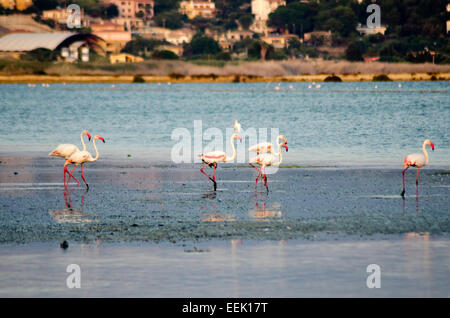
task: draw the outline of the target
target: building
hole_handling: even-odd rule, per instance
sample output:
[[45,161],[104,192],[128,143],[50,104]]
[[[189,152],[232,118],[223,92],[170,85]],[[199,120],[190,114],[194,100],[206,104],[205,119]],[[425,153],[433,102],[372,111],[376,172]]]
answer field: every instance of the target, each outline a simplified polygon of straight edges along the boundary
[[179,45],[180,46],[174,45],[160,45],[155,49],[162,51],[169,51],[177,55],[178,56],[182,56],[183,52],[183,47]]
[[300,41],[299,37],[297,35],[293,34],[272,34],[265,36],[261,37],[261,40],[266,43],[273,46],[275,49],[279,49],[288,48],[289,46],[289,41],[292,39],[296,39]]
[[223,33],[215,32],[211,30],[207,29],[205,31],[205,35],[211,37],[218,42],[222,49],[226,51],[230,51],[233,49],[234,43],[241,41],[247,38],[253,38],[254,32],[246,30],[229,30]]
[[184,43],[189,43],[194,35],[195,35],[196,31],[188,28],[184,28],[173,30],[167,28],[155,27],[147,28],[141,33],[142,37],[146,38],[155,39],[168,42],[176,46],[182,45]]
[[181,45],[185,43],[189,43],[192,39],[196,32],[196,31],[193,30],[188,28],[181,28],[183,29],[172,30],[167,34],[166,35],[165,40],[170,43],[177,46]]
[[280,6],[286,6],[286,1],[282,0],[252,0],[251,5],[252,14],[254,15],[254,21],[250,29],[258,33],[266,33],[269,31],[267,26],[267,22],[269,18],[269,14],[276,10]]
[[215,3],[210,0],[185,0],[180,2],[179,12],[188,16],[189,19],[193,19],[197,16],[208,18],[214,18],[216,11],[215,7]]
[[126,63],[141,62],[145,60],[141,57],[136,56],[126,53],[121,53],[119,54],[113,54],[109,55],[109,59],[111,64],[122,63]]
[[39,48],[43,48],[51,50],[61,50],[61,58],[68,60],[72,60],[78,57],[78,50],[82,48],[88,48],[89,50],[101,55],[105,55],[105,41],[97,36],[89,33],[82,33],[62,32],[60,33],[10,33],[0,38],[0,51],[1,55],[9,55],[14,57],[18,57],[22,54]]
[[112,21],[114,22],[123,25],[126,30],[139,30],[143,28],[147,21],[152,19],[154,15],[154,0],[101,0],[101,3],[106,6],[113,4],[117,6],[119,12],[119,16]]
[[359,23],[357,27],[356,26],[357,33],[358,31],[360,35],[371,35],[381,33],[383,36],[387,28],[385,26],[375,27],[371,27],[363,26]]
[[132,19],[137,18],[146,20],[150,20],[154,15],[154,0],[101,0],[102,4],[107,6],[113,4],[117,6],[119,13],[119,17]]
[[93,34],[103,39],[106,43],[106,50],[105,48],[107,54],[118,54],[125,47],[126,43],[132,40],[131,31],[125,31],[124,26],[116,23],[106,21],[102,21],[102,23],[95,24],[91,24],[90,28],[91,28]]
[[[42,19],[48,20],[52,20],[57,24],[67,25],[68,18],[72,16],[72,12],[68,11],[65,7],[64,9],[58,9],[46,10],[42,11]],[[85,19],[84,11],[85,10],[81,9],[80,14],[80,26],[83,27],[88,27],[89,25],[89,20]]]
[[5,9],[9,9],[13,10],[16,9],[20,11],[22,11],[26,9],[32,5],[33,4],[32,0],[0,0],[0,5],[4,7]]
[[[446,23],[446,33],[448,34],[450,31],[450,20],[447,20]],[[446,7],[447,12],[450,12],[450,5],[449,3]]]

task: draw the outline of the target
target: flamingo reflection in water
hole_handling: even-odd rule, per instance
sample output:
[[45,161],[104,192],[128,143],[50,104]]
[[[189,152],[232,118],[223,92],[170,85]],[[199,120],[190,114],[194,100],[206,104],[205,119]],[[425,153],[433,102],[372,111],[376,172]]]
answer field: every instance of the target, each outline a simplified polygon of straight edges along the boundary
[[49,212],[49,213],[56,223],[80,223],[93,222],[90,218],[86,217],[84,213],[84,205],[85,197],[88,192],[87,189],[81,197],[81,201],[80,208],[75,208],[71,199],[69,191],[65,188],[64,193],[65,209],[56,209]]

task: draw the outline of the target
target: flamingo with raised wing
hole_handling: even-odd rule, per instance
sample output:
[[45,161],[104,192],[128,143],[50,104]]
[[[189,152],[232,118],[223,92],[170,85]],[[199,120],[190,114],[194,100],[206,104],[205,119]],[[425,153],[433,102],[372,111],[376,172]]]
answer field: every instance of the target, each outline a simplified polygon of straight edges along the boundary
[[428,139],[426,139],[422,146],[423,153],[417,153],[409,154],[405,157],[404,162],[402,173],[403,181],[403,190],[400,196],[404,197],[405,191],[405,173],[410,166],[417,168],[416,181],[416,192],[418,195],[418,181],[420,169],[428,164],[429,160],[428,154],[426,150],[426,145],[429,145],[434,152],[434,144]]
[[[264,153],[260,154],[253,158],[249,160],[249,165],[258,170],[258,174],[255,181],[255,192],[257,187],[258,179],[260,176],[264,181],[264,185],[269,193],[269,189],[267,183],[267,176],[264,169],[268,166],[279,166],[282,162],[282,156],[281,147],[284,147],[288,152],[288,148],[285,142],[281,142],[278,146],[278,154],[272,153]],[[279,156],[279,160],[280,161],[276,162],[276,156]],[[259,165],[259,168],[252,164],[255,163]]]
[[[76,145],[72,144],[59,144],[53,151],[49,153],[49,156],[56,156],[65,158],[66,162],[68,158],[75,153],[80,151],[80,150]],[[87,135],[90,142],[91,137],[90,133],[86,130],[83,130],[80,135],[81,143],[83,147],[83,151],[86,151],[86,144],[85,144],[83,139],[83,135]],[[66,173],[68,173],[67,167],[68,166],[64,165],[64,185],[66,182]],[[78,186],[80,183],[74,176],[74,180],[78,183]]]
[[[236,157],[236,151],[233,140],[238,139],[242,142],[242,138],[237,134],[233,134],[230,139],[230,142],[233,150],[233,154],[230,158],[224,151],[213,151],[206,154],[200,155],[200,159],[205,163],[200,170],[201,172],[213,182],[215,192],[217,188],[217,184],[215,178],[215,171],[219,162],[223,162],[224,163],[234,161]],[[213,171],[212,178],[202,170],[208,166],[212,167]]]
[[96,152],[96,156],[94,159],[92,156],[88,151],[79,151],[71,155],[66,161],[65,165],[65,169],[67,169],[67,167],[66,166],[70,164],[74,164],[75,166],[71,172],[69,174],[69,178],[67,182],[67,185],[70,180],[70,177],[73,177],[73,173],[74,171],[77,167],[79,164],[81,167],[81,176],[83,180],[86,185],[87,189],[89,189],[89,187],[84,177],[83,172],[83,164],[87,162],[93,162],[98,160],[99,158],[99,153],[97,147],[95,143],[96,140],[99,139],[105,143],[105,141],[103,137],[96,135],[93,139],[93,145]]

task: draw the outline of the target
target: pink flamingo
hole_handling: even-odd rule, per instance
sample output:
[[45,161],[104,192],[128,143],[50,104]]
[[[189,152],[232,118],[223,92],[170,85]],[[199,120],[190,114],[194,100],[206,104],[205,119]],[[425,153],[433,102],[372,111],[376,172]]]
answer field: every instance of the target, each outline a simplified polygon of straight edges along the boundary
[[[76,145],[72,144],[59,144],[53,151],[49,153],[49,156],[56,156],[65,158],[65,163],[69,157],[73,154],[80,151],[80,150]],[[90,142],[91,136],[87,130],[84,130],[80,135],[81,142],[83,146],[83,151],[86,151],[86,144],[85,144],[83,139],[83,135],[87,135]],[[64,165],[64,185],[66,182],[66,173],[68,173],[68,171],[66,165]],[[78,186],[80,183],[74,176],[74,180],[78,183]]]
[[[266,153],[260,154],[253,158],[249,160],[249,165],[258,170],[258,174],[255,181],[255,191],[256,191],[258,179],[261,176],[262,179],[264,179],[264,185],[269,193],[269,189],[267,183],[267,176],[264,169],[268,166],[279,166],[282,162],[282,156],[281,147],[284,147],[288,152],[288,148],[285,141],[278,145],[278,154],[272,153]],[[276,162],[275,156],[279,156],[279,160],[280,161]],[[259,164],[260,168],[253,165],[253,163]]]
[[[258,144],[257,144],[249,148],[249,152],[256,152],[257,154],[262,153],[274,153],[275,155],[279,155],[278,154],[274,152],[274,148],[272,143],[268,142],[263,142]],[[287,141],[285,137],[283,135],[279,135],[277,138],[277,144],[279,140],[282,139],[287,146]]]
[[[219,162],[227,162],[234,161],[236,157],[236,150],[233,141],[234,139],[238,139],[242,142],[242,138],[237,134],[233,134],[230,139],[230,142],[233,150],[233,154],[230,158],[224,151],[215,151],[200,155],[200,159],[205,163],[200,170],[201,172],[213,182],[214,187],[214,191],[216,191],[217,185],[215,178],[215,171]],[[202,170],[208,166],[213,168],[213,173],[212,178]]]
[[420,169],[421,168],[427,165],[429,161],[429,157],[425,147],[426,147],[426,145],[432,146],[431,147],[434,152],[434,145],[429,139],[425,140],[422,146],[423,154],[421,153],[417,153],[409,154],[405,157],[404,162],[402,173],[403,181],[403,190],[401,194],[402,197],[404,197],[405,191],[405,173],[410,166],[415,167],[419,170],[417,170],[416,179],[416,194],[418,194],[418,181]]
[[[70,164],[74,164],[75,166],[71,172],[69,174],[69,178],[67,184],[68,186],[68,183],[74,171],[77,167],[79,164],[81,167],[81,175],[82,179],[86,185],[87,189],[89,189],[89,187],[84,177],[83,172],[83,164],[87,162],[93,162],[98,160],[99,158],[99,153],[95,143],[96,140],[99,139],[105,143],[105,141],[103,137],[96,135],[93,139],[93,145],[96,152],[96,156],[94,159],[92,156],[88,151],[79,151],[71,155],[66,161],[65,166],[69,165]],[[67,167],[64,168],[67,169]]]

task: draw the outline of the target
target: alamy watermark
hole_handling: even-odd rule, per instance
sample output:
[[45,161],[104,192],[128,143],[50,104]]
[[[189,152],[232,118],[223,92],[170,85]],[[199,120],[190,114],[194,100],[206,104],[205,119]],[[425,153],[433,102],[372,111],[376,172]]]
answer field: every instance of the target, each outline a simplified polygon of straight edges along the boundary
[[371,264],[367,266],[366,271],[366,272],[371,274],[367,277],[366,283],[367,287],[371,289],[376,288],[381,288],[381,269],[379,265],[377,264]]
[[75,4],[70,4],[67,8],[67,12],[71,13],[70,14],[67,19],[66,22],[67,26],[69,29],[76,28],[80,28],[81,26],[81,9],[79,5]]
[[369,4],[366,10],[367,13],[371,13],[368,17],[366,21],[366,24],[368,28],[379,28],[381,25],[381,9],[379,5],[375,4]]
[[67,289],[68,288],[72,289],[75,288],[81,288],[81,269],[79,265],[75,264],[69,264],[66,269],[67,274],[68,273],[72,273],[67,277],[66,282]]

